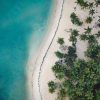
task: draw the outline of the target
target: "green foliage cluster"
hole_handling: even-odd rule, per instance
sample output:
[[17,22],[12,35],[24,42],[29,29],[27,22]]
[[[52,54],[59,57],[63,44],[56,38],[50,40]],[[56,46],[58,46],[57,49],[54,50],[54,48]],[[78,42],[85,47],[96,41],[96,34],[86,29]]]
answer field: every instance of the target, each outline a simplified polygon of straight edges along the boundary
[[100,100],[100,90],[99,90],[97,91],[96,92],[96,100]]
[[54,81],[50,81],[48,84],[49,88],[49,92],[52,93],[54,93],[56,88],[57,88],[56,83]]
[[56,51],[55,54],[58,58],[63,58],[64,56],[64,54],[59,51]]
[[87,2],[83,0],[78,0],[75,2],[83,8],[87,8],[88,6],[88,2]]
[[62,38],[58,38],[58,41],[57,42],[61,45],[65,44],[64,43],[64,39]]
[[77,37],[79,34],[77,29],[70,29],[71,35],[69,40],[73,43],[73,46],[77,41]]
[[95,0],[97,5],[100,5],[100,0]]
[[90,9],[89,14],[93,16],[95,14],[95,10],[94,9]]
[[77,15],[73,12],[70,16],[72,23],[79,26],[82,26],[83,22],[81,21],[80,20]]
[[[66,96],[68,96],[70,100],[100,100],[100,90],[99,88],[96,92],[96,96],[94,93],[95,85],[100,84],[100,45],[98,41],[98,39],[100,36],[100,32],[99,30],[96,34],[92,34],[92,28],[88,26],[88,27],[84,29],[84,33],[83,34],[79,34],[79,31],[76,29],[70,29],[70,33],[71,33],[69,40],[72,42],[72,46],[69,46],[68,48],[68,52],[67,52],[64,54],[58,51],[55,53],[58,58],[60,59],[64,58],[64,65],[56,62],[54,66],[52,67],[52,71],[53,71],[56,78],[56,79],[60,80],[58,82],[54,81],[50,81],[48,84],[49,90],[51,93],[56,92],[58,93],[57,100],[66,100]],[[80,59],[78,58],[76,53],[77,51],[77,46],[76,48],[77,40],[78,38],[76,37],[80,37],[79,39],[83,41],[88,41],[88,46],[85,52],[84,53],[85,57],[89,60]],[[71,17],[71,19],[72,23],[77,25],[80,26],[83,24],[76,15],[75,13],[72,13],[70,17]],[[77,0],[78,4],[83,7],[85,3],[89,5],[88,6],[91,10],[93,6],[93,3],[84,2],[84,0]],[[90,15],[87,19],[88,20],[87,22],[91,23],[92,19],[90,17],[89,19]],[[60,41],[61,41],[63,40],[62,42],[57,42],[62,45],[64,42],[65,41],[62,39],[62,37]],[[80,23],[82,24],[79,24]]]
[[91,23],[93,19],[92,20],[92,16],[91,18],[90,16],[86,18],[86,23]]

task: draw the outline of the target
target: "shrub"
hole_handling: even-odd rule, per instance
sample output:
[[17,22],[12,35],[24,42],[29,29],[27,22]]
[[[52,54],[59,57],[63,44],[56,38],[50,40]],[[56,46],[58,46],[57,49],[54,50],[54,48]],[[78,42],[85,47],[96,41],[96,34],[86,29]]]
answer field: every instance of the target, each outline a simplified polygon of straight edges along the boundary
[[90,9],[89,14],[93,16],[95,14],[95,10],[94,9]]
[[87,39],[89,44],[93,44],[97,43],[97,41],[94,35],[88,35],[88,39]]
[[86,39],[87,41],[88,37],[86,34],[81,34],[80,37],[80,39],[85,41]]

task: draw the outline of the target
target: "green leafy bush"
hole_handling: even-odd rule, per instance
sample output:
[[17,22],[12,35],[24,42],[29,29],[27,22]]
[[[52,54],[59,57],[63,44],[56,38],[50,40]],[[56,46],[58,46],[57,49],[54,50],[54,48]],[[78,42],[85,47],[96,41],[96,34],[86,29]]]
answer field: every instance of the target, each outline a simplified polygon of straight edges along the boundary
[[[63,54],[62,52],[57,51],[56,53],[57,57],[62,59],[63,57],[64,63],[65,64],[60,63],[59,65],[59,61],[55,63],[56,64],[52,67],[52,71],[53,71],[55,76],[58,81],[59,82],[52,82],[53,86],[51,85],[49,85],[49,92],[50,90],[54,92],[56,89],[57,91],[57,100],[66,100],[66,96],[70,97],[69,98],[69,100],[95,100],[95,98],[98,100],[100,99],[100,92],[96,91],[96,95],[94,95],[94,88],[96,84],[100,83],[100,45],[97,40],[100,36],[100,32],[98,31],[99,32],[95,34],[93,33],[92,35],[92,28],[88,27],[83,30],[85,30],[83,34],[79,34],[79,31],[76,29],[70,29],[70,33],[71,33],[69,40],[72,42],[72,46],[70,46],[69,45],[67,54]],[[77,50],[76,44],[78,39],[77,36],[81,37],[80,38],[80,40],[88,41],[88,43],[86,51],[84,53],[85,57],[89,60],[79,59],[76,52]],[[75,13],[72,13],[70,17],[73,24],[80,26],[84,23],[80,21],[80,20],[76,15]],[[94,4],[89,2],[90,3],[83,1],[85,0],[77,0],[78,4],[83,8],[83,7],[87,7],[91,9],[91,10],[94,8],[92,8]],[[87,19],[89,23],[93,20],[91,18],[87,18]],[[91,16],[93,13],[95,12],[91,12]],[[64,43],[60,43],[61,45]],[[53,91],[52,89],[51,87],[53,87]],[[89,12],[90,14],[90,11]]]
[[85,28],[85,32],[83,33],[87,34],[90,34],[92,30],[93,29],[88,26],[89,27]]

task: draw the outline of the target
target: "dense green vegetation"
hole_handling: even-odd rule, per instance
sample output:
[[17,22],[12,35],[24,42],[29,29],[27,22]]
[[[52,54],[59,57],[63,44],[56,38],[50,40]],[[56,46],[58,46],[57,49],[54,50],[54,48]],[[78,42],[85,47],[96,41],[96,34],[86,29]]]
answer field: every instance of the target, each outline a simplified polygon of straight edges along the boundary
[[99,100],[100,100],[100,90],[98,91],[96,91],[96,99]]
[[[53,71],[56,78],[56,80],[54,81],[50,81],[48,84],[50,94],[51,93],[57,92],[58,96],[57,95],[57,100],[66,100],[67,95],[68,96],[70,100],[100,100],[100,44],[98,41],[99,38],[100,40],[100,33],[99,29],[97,33],[93,33],[92,29],[89,25],[88,27],[84,28],[84,31],[81,35],[79,30],[71,28],[69,32],[70,32],[70,36],[69,41],[72,42],[72,45],[68,47],[68,52],[64,53],[64,54],[60,51],[55,52],[56,55],[59,59],[52,68],[52,72]],[[100,0],[93,0],[96,2],[87,2],[83,0],[76,0],[76,3],[80,6],[85,9],[88,9],[89,13],[89,15],[86,19],[85,23],[89,24],[93,21],[92,16],[93,15],[95,14],[94,6],[98,7],[97,4],[99,5]],[[87,48],[85,52],[84,51],[84,55],[87,59],[88,60],[78,58],[77,53],[77,46],[76,46],[78,38],[81,41],[87,41]],[[72,13],[70,17],[73,24],[74,24],[77,26],[81,26],[84,24],[78,17],[75,13]],[[64,43],[64,39],[59,37],[58,42],[60,45],[65,45]],[[61,61],[62,59],[63,63]]]

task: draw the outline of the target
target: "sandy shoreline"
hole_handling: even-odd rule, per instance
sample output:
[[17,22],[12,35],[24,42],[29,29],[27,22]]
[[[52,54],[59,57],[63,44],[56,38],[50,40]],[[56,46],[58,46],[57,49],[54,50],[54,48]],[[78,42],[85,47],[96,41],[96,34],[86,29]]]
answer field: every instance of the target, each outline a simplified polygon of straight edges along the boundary
[[[30,57],[27,65],[27,70],[26,68],[28,75],[27,77],[28,81],[27,85],[28,89],[28,100],[38,100],[40,99],[35,99],[34,94],[34,86],[35,88],[34,83],[35,80],[33,79],[34,75],[34,71],[35,72],[38,74],[37,70],[36,72],[37,66],[38,65],[41,63],[41,62],[43,58],[42,57],[44,55],[47,48],[48,48],[49,43],[50,44],[52,37],[53,39],[54,33],[52,34],[50,34],[51,28],[55,21],[56,22],[56,20],[55,20],[56,18],[53,18],[57,16],[57,12],[56,12],[59,6],[58,3],[60,0],[54,0],[50,11],[50,15],[49,19],[47,23],[48,23],[47,26],[48,24],[46,31],[45,30],[46,34],[43,40],[43,41],[38,50],[35,55],[34,53],[33,56],[34,57]],[[41,52],[42,50],[44,53],[42,56],[41,53]],[[37,95],[38,92],[35,91]],[[37,64],[38,62],[39,64]],[[41,58],[40,56],[41,55]]]
[[40,86],[40,81],[39,83],[40,79],[39,80],[40,76],[41,70],[41,65],[43,62],[44,57],[48,51],[47,50],[48,48],[51,44],[52,39],[54,38],[55,32],[57,29],[61,13],[63,2],[63,0],[62,1],[60,0],[56,0],[54,1],[53,10],[51,11],[52,13],[52,15],[50,19],[51,19],[47,32],[47,34],[44,40],[44,42],[42,46],[43,46],[43,49],[40,51],[38,59],[35,65],[35,67],[33,77],[33,100],[42,100],[42,96]]

